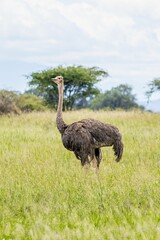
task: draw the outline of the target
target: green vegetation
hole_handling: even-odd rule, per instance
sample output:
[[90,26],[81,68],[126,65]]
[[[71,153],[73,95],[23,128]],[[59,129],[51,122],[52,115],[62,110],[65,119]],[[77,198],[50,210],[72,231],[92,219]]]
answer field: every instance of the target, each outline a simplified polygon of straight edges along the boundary
[[96,67],[92,67],[88,68],[81,66],[67,66],[69,67],[58,66],[58,67],[38,72],[33,72],[31,75],[27,76],[29,88],[23,95],[14,91],[0,90],[0,115],[13,113],[20,114],[21,112],[42,111],[51,108],[57,108],[58,96],[58,90],[57,86],[50,80],[58,75],[62,75],[65,81],[64,84],[64,98],[63,110],[70,110],[75,109],[90,108],[94,110],[105,109],[109,109],[113,110],[118,109],[122,109],[129,110],[134,108],[138,108],[144,110],[144,106],[139,106],[136,102],[136,96],[132,92],[132,87],[126,84],[122,84],[103,93],[99,90],[96,84],[102,80],[102,78],[107,77],[108,73],[102,69]]
[[15,91],[0,90],[0,115],[5,114],[13,113],[15,114],[19,114],[20,112],[20,110],[17,105],[18,99],[18,93]]
[[132,87],[126,84],[122,84],[117,87],[115,87],[110,90],[108,90],[104,93],[102,93],[97,96],[92,100],[91,105],[91,109],[97,110],[107,108],[114,110],[119,108],[127,110],[135,108],[139,108],[143,110],[144,110],[144,107],[140,106],[136,103],[136,98],[134,94],[132,92]]
[[97,67],[92,67],[88,68],[81,66],[67,66],[69,67],[58,66],[58,67],[46,70],[39,72],[33,72],[29,77],[28,75],[30,89],[29,90],[30,93],[33,93],[44,98],[47,104],[52,107],[56,107],[58,100],[58,92],[57,87],[50,79],[59,75],[63,76],[65,80],[64,91],[64,110],[70,110],[77,105],[80,107],[84,107],[82,103],[86,103],[86,98],[92,98],[97,95],[101,91],[94,85],[100,81],[103,76],[109,76],[107,72]]
[[148,101],[149,99],[154,92],[159,91],[160,91],[160,78],[156,78],[148,84],[149,89],[146,93],[146,96],[148,97]]
[[26,112],[37,111],[41,111],[46,110],[46,107],[43,99],[35,95],[31,94],[21,94],[18,98],[18,102],[17,104],[21,111]]
[[43,99],[35,95],[31,94],[21,94],[15,91],[1,90],[0,91],[0,115],[5,114],[9,114],[13,113],[15,114],[19,114],[22,112],[41,111],[43,111],[47,109],[47,107]]
[[59,240],[63,239],[67,240],[78,239],[82,240],[125,239],[145,239],[156,240],[160,239],[160,131],[160,114],[133,112],[108,112],[77,111],[73,112],[64,112],[64,119],[68,123],[85,118],[93,118],[98,119],[104,122],[108,122],[118,126],[123,136],[124,145],[125,145],[123,158],[120,163],[115,163],[112,148],[103,148],[103,160],[100,166],[100,170],[99,181],[92,168],[85,179],[83,170],[80,165],[80,161],[76,159],[73,153],[66,150],[62,145],[60,136],[55,124],[55,113],[48,112],[23,114],[9,117],[1,116],[0,123],[0,239],[10,239]]

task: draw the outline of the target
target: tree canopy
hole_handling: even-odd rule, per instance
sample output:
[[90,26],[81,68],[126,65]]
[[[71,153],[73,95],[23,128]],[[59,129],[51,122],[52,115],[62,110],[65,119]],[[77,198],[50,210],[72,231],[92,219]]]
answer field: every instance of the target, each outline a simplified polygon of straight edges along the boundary
[[107,108],[107,107],[111,109],[121,108],[127,110],[132,108],[136,108],[140,107],[136,102],[136,98],[134,94],[132,92],[132,87],[126,84],[122,84],[117,87],[115,87],[110,90],[108,90],[104,93],[99,94],[96,98],[91,101],[91,108],[94,109],[99,110],[97,109]]
[[64,84],[64,109],[69,110],[73,108],[75,104],[78,105],[85,103],[87,98],[92,98],[101,92],[99,90],[96,86],[96,82],[97,84],[104,76],[108,76],[107,72],[97,67],[86,68],[82,66],[67,66],[69,67],[58,66],[58,67],[46,70],[39,72],[34,72],[29,76],[28,76],[30,88],[28,92],[33,93],[39,96],[43,97],[48,105],[56,107],[58,100],[58,91],[57,86],[50,79],[59,75],[63,75],[65,83]]
[[159,91],[160,91],[160,78],[157,78],[155,79],[148,84],[149,89],[146,93],[147,98],[149,99],[154,92]]

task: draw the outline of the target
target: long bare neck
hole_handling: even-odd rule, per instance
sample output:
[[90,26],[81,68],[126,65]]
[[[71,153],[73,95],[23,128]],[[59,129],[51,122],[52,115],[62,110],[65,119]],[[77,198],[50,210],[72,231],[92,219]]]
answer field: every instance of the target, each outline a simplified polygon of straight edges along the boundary
[[58,85],[58,90],[59,96],[58,105],[57,114],[56,121],[57,127],[60,133],[63,134],[65,129],[66,124],[64,122],[62,116],[63,100],[63,81],[62,83]]

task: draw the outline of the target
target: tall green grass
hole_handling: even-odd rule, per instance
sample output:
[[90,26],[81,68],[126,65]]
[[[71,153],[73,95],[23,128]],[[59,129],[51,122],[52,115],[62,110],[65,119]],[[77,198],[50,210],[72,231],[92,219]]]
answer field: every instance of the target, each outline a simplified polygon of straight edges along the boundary
[[103,148],[103,159],[100,166],[99,180],[94,172],[91,168],[85,178],[84,172],[80,165],[80,161],[76,159],[73,153],[66,150],[62,145],[60,135],[55,124],[55,113],[38,113],[24,114],[20,116],[0,117],[0,239],[10,239],[61,240],[83,239],[81,240],[100,239],[160,239],[160,114],[133,112],[104,112],[79,111],[64,113],[64,118],[67,124],[82,118],[93,118],[116,125],[120,130],[123,136],[124,148],[124,153],[122,161],[117,164],[114,160],[114,155],[111,148]]

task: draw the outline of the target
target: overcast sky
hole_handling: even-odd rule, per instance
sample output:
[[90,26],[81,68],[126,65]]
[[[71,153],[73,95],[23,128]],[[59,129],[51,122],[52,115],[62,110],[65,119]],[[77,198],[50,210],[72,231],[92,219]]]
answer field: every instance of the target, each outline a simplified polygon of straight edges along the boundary
[[[27,85],[24,75],[29,74],[34,71],[44,70],[49,67],[55,67],[59,65],[83,65],[88,67],[97,66],[107,70],[110,76],[102,81],[99,87],[104,90],[117,86],[122,83],[131,85],[139,100],[145,99],[144,93],[147,89],[147,84],[155,78],[160,76],[160,0],[59,0],[0,0],[0,88],[14,89],[24,91]],[[158,94],[153,96],[157,98]]]

